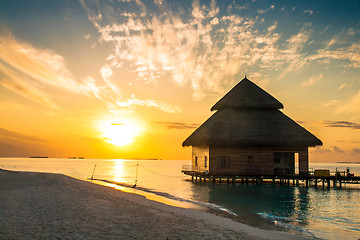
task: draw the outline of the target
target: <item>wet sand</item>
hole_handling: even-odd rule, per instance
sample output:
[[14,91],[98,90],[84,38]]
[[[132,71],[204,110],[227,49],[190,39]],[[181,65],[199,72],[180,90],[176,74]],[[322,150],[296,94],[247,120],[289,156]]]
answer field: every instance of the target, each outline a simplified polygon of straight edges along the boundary
[[147,199],[143,196],[124,192],[108,187],[58,174],[7,171],[0,169],[0,239],[242,239],[246,240],[267,239],[306,239],[303,237],[282,232],[264,230],[253,227],[222,217],[206,212],[170,206],[165,204]]

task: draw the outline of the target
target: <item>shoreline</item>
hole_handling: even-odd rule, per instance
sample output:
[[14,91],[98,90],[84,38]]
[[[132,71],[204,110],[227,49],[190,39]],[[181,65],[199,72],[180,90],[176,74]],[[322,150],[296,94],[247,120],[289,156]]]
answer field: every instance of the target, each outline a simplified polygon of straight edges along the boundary
[[0,199],[3,206],[0,210],[0,238],[19,239],[49,238],[114,239],[215,239],[244,239],[248,240],[269,239],[310,239],[305,237],[283,232],[265,230],[249,226],[208,212],[172,206],[156,201],[150,200],[143,196],[137,194],[125,192],[114,188],[77,179],[61,174],[9,171],[0,169]]

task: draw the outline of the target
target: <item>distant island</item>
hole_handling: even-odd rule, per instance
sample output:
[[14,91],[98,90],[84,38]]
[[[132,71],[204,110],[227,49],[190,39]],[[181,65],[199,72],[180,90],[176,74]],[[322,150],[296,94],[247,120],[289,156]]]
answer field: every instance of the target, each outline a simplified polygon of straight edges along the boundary
[[343,162],[338,162],[336,163],[345,164],[360,164],[360,162],[353,162],[341,161]]
[[49,158],[46,156],[31,156],[28,158]]

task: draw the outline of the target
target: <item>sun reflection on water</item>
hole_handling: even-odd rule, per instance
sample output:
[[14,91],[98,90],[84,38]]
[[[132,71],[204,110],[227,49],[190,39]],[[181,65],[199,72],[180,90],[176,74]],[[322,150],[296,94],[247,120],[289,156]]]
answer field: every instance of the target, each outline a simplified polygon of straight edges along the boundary
[[123,160],[114,160],[114,164],[112,170],[112,172],[114,177],[114,181],[118,182],[122,182],[124,183],[128,181],[129,179],[129,175],[128,171],[125,167],[124,162]]

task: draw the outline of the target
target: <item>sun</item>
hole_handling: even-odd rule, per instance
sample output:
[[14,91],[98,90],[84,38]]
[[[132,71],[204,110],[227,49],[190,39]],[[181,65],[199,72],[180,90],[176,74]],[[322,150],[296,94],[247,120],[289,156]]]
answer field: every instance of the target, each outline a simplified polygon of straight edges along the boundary
[[114,145],[121,147],[126,146],[134,142],[135,138],[141,133],[142,129],[142,128],[139,123],[138,124],[135,120],[125,119],[115,119],[113,120],[109,120],[101,121],[99,124],[100,131],[102,132],[102,136],[105,140],[107,142]]

